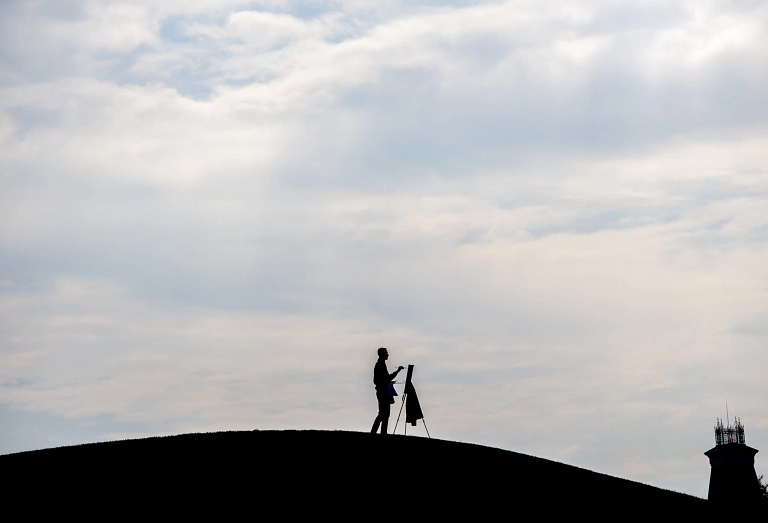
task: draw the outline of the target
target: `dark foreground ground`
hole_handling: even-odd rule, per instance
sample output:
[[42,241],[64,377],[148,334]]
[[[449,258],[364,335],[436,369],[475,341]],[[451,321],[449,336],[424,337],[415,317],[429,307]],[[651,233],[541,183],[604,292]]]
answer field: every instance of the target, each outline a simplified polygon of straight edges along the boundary
[[388,518],[502,519],[562,517],[619,520],[648,516],[666,521],[674,516],[706,516],[707,504],[705,500],[523,454],[477,445],[423,438],[336,431],[255,431],[194,434],[72,446],[0,456],[0,493],[5,508],[19,508],[31,516],[42,514],[89,514],[114,520],[128,514],[146,519],[177,516],[224,516],[278,519],[299,517],[372,520]]

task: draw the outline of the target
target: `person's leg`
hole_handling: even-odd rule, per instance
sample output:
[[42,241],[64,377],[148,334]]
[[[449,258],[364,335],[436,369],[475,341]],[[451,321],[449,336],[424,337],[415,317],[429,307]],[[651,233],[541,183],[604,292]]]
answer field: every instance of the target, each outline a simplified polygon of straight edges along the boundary
[[376,395],[378,406],[378,412],[372,428],[370,432],[375,434],[378,430],[382,419],[382,395],[381,393],[377,388]]
[[379,394],[377,390],[378,410],[378,415],[374,422],[371,433],[377,433],[380,424],[382,427],[382,434],[386,434],[390,409],[389,396],[383,394]]
[[388,421],[390,416],[390,408],[389,397],[387,397],[386,402],[380,403],[380,412],[379,417],[381,418],[382,432],[383,436],[387,434]]

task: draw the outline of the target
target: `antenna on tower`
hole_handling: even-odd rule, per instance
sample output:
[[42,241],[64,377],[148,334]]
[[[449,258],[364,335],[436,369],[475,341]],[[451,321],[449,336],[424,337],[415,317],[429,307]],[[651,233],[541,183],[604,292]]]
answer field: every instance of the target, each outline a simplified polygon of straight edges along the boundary
[[730,426],[728,410],[727,402],[726,400],[726,404],[727,420],[727,426]]

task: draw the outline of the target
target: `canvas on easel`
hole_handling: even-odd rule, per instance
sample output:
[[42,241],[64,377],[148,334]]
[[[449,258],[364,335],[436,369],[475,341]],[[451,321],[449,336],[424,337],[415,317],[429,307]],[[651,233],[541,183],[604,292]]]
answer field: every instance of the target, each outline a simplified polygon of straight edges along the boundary
[[424,417],[412,380],[414,365],[409,365],[405,385],[400,412],[394,429],[395,432],[404,406],[406,410],[405,427],[405,432],[407,432],[407,424],[409,423],[415,427],[418,419],[422,419],[429,438],[431,438],[428,431]]

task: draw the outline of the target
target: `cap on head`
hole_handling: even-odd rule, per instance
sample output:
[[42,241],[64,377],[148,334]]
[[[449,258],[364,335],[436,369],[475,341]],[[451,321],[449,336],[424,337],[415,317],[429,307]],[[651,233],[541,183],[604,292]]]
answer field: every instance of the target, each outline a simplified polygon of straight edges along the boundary
[[382,347],[383,348],[379,348],[377,352],[378,356],[381,357],[385,355],[385,354],[389,354],[387,353],[387,349]]

